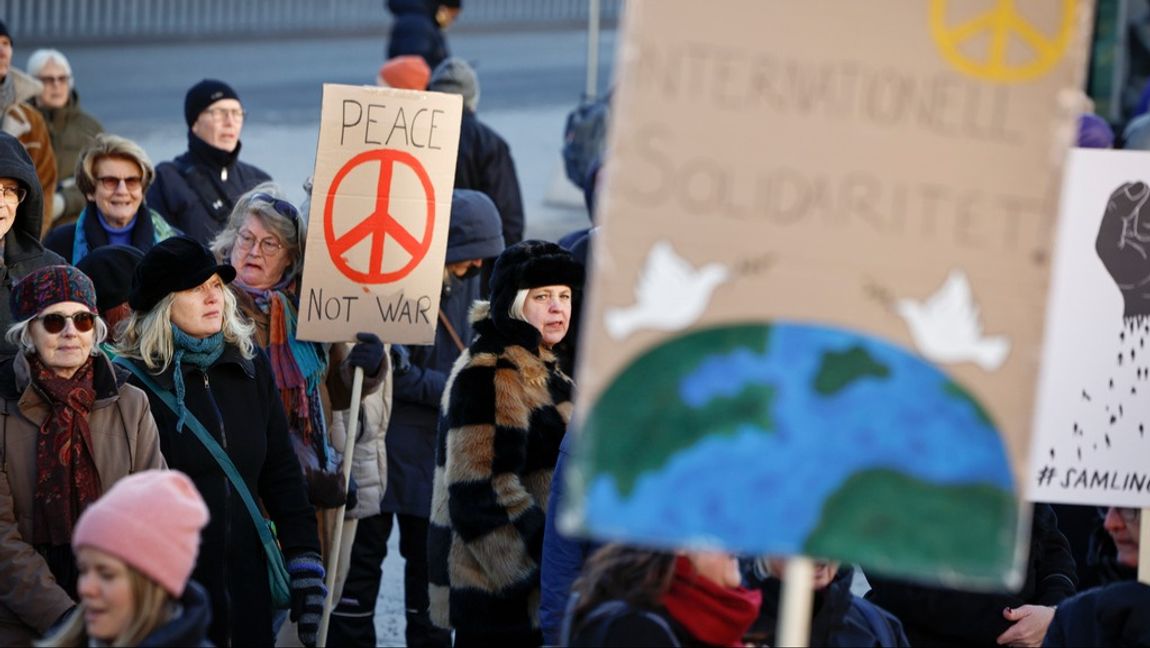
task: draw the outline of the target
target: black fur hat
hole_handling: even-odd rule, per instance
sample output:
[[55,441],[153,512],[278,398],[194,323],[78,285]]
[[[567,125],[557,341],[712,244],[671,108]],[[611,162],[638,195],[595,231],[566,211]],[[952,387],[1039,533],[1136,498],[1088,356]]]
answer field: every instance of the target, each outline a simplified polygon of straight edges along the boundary
[[506,248],[495,261],[490,278],[491,306],[493,316],[507,313],[519,290],[552,285],[565,285],[576,291],[581,290],[584,279],[584,269],[569,252],[556,244],[539,240],[526,240]]

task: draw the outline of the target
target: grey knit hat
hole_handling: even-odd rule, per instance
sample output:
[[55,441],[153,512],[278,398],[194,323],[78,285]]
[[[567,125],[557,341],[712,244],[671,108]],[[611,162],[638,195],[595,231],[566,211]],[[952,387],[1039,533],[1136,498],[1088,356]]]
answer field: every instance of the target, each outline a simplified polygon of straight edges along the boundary
[[480,94],[478,81],[474,69],[464,60],[457,57],[449,57],[440,63],[433,72],[428,87],[432,91],[457,94],[462,96],[466,108],[472,112],[476,112]]

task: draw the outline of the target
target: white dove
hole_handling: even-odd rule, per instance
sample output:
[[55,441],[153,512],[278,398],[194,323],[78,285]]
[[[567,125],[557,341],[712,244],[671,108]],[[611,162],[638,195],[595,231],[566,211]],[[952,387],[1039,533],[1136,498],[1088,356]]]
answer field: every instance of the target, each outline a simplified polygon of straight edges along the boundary
[[730,277],[730,270],[721,263],[711,263],[697,270],[686,260],[678,256],[669,242],[659,241],[652,245],[634,291],[637,302],[629,307],[607,309],[604,322],[608,335],[619,341],[642,328],[670,331],[682,329],[698,319],[705,309],[715,288]]
[[1010,350],[1010,341],[1006,336],[984,337],[978,307],[975,303],[967,277],[960,269],[951,271],[941,288],[923,303],[908,299],[898,299],[896,306],[897,313],[906,321],[914,342],[921,354],[931,361],[942,364],[973,362],[985,371],[994,371],[1001,366]]

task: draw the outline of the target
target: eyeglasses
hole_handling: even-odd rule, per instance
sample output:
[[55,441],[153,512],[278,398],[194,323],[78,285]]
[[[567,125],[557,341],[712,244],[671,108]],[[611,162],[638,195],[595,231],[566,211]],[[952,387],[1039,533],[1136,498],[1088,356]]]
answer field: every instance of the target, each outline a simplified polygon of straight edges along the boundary
[[[1126,525],[1134,525],[1140,523],[1141,510],[1137,508],[1119,507],[1113,507]],[[1109,507],[1098,507],[1099,514],[1103,519],[1108,515]]]
[[[258,241],[260,252],[267,257],[274,257],[283,251],[285,246],[273,238],[269,237]],[[256,238],[247,230],[238,232],[236,245],[237,249],[242,252],[246,252],[254,247],[257,242]]]
[[211,119],[217,122],[222,122],[226,117],[230,117],[235,121],[243,121],[247,113],[242,108],[229,108],[217,107],[207,109],[203,111],[211,117]]
[[297,242],[299,241],[301,216],[297,208],[289,202],[275,197],[266,193],[257,193],[252,196],[252,201],[261,201],[271,205],[274,210],[280,215],[292,222]]
[[140,189],[142,185],[142,177],[138,176],[123,177],[109,176],[101,176],[96,179],[101,183],[105,190],[114,191],[118,188],[121,182],[124,183],[128,191],[136,191]]
[[70,315],[66,315],[55,313],[45,315],[35,318],[40,321],[45,331],[51,334],[57,334],[61,332],[65,329],[67,321],[71,320],[76,330],[82,333],[91,331],[95,325],[96,315],[90,312],[82,311]]
[[14,202],[18,204],[22,203],[25,199],[27,195],[27,190],[20,186],[0,186],[0,194],[2,194],[4,200],[8,202]]
[[38,76],[37,79],[46,85],[63,84],[67,84],[71,77],[70,75],[65,75],[49,76]]

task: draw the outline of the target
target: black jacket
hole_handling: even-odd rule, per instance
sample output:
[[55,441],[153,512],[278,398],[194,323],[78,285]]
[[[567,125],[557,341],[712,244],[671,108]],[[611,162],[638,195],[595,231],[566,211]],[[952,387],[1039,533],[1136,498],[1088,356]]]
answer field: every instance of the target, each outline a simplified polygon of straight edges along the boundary
[[1043,646],[1150,646],[1150,586],[1134,581],[1106,585],[1086,591],[1062,603],[1056,611],[1044,641]]
[[159,213],[171,224],[188,236],[207,245],[223,227],[237,199],[244,193],[261,183],[270,180],[270,176],[261,169],[238,160],[241,143],[230,153],[212,147],[188,131],[189,150],[169,162],[163,162],[156,167],[156,178],[146,193],[146,204]]
[[387,60],[402,55],[417,55],[423,57],[432,70],[450,55],[445,38],[434,17],[440,3],[436,0],[388,0],[387,6],[395,18],[392,25],[387,50]]
[[143,647],[183,646],[207,647],[212,645],[207,638],[207,633],[211,620],[211,608],[206,591],[195,581],[190,580],[179,602],[179,615],[156,629],[143,639],[139,645]]
[[[95,204],[89,202],[78,218],[77,222],[55,228],[48,233],[43,242],[44,246],[72,264],[78,264],[81,258],[73,258],[74,246],[76,239],[76,228],[81,225],[87,242],[87,252],[110,244],[108,234],[100,224]],[[180,233],[162,220],[158,220],[164,231],[158,233],[152,218],[154,214],[145,203],[141,203],[136,215],[131,233],[131,246],[143,252],[147,252],[159,241]]]
[[[249,488],[273,520],[285,558],[303,551],[319,552],[315,512],[308,499],[301,470],[289,440],[286,421],[267,357],[259,349],[254,359],[246,359],[230,344],[206,374],[193,367],[184,367],[185,405],[224,447]],[[201,547],[192,577],[204,586],[210,597],[212,608],[211,641],[219,646],[273,645],[270,595],[265,555],[251,516],[219,465],[190,430],[175,431],[176,414],[133,375],[132,382],[147,392],[160,434],[161,449],[169,467],[189,474],[208,506],[211,518],[201,535]],[[173,389],[173,367],[153,378],[163,389]],[[145,368],[141,361],[133,361],[139,368]]]
[[911,645],[952,646],[997,646],[996,638],[1012,624],[1003,617],[1003,609],[1027,604],[1053,606],[1075,594],[1077,584],[1076,567],[1065,537],[1058,529],[1056,516],[1048,504],[1035,504],[1034,509],[1029,557],[1025,582],[1021,590],[1014,594],[970,592],[915,585],[867,573],[872,589],[866,598],[895,614],[901,620]]
[[462,117],[455,181],[455,189],[472,189],[486,194],[495,204],[503,224],[503,235],[506,246],[510,246],[524,239],[525,220],[521,192],[513,159],[506,141],[492,129],[481,122],[473,112],[465,108]]
[[606,601],[589,612],[572,633],[568,645],[574,648],[596,648],[604,646],[619,647],[669,647],[706,646],[695,638],[663,608],[652,610],[636,609],[621,601]]
[[[809,645],[832,647],[872,647],[901,648],[910,645],[898,619],[883,609],[852,594],[853,568],[842,568],[828,586],[815,594]],[[759,616],[747,636],[774,646],[780,600],[780,580],[773,578],[761,579],[749,571],[748,586],[762,590],[763,598]]]
[[[0,268],[0,330],[6,331],[13,323],[9,302],[9,296],[14,283],[38,268],[64,263],[63,259],[42,246],[39,239],[43,212],[43,191],[31,159],[20,141],[5,133],[0,133],[0,176],[17,180],[28,192],[26,199],[17,208],[14,222],[3,238],[3,264]],[[17,348],[0,338],[0,358],[9,359],[17,352]]]

